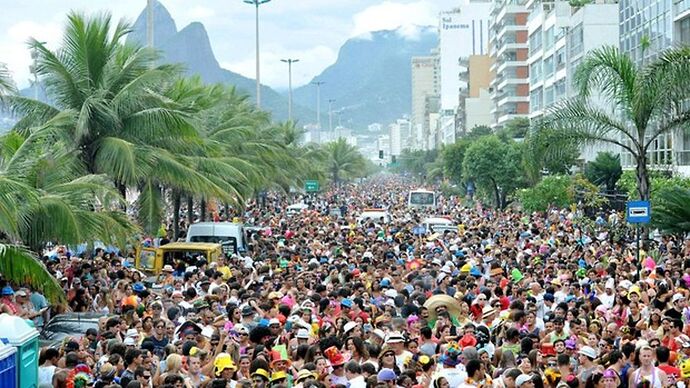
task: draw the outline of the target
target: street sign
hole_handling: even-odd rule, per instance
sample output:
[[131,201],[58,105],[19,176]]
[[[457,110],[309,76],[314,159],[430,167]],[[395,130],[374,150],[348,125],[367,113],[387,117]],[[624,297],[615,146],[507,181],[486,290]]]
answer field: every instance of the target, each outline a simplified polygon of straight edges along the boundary
[[307,180],[305,183],[305,191],[309,193],[310,192],[318,192],[319,190],[319,182],[315,180]]
[[648,224],[651,220],[651,206],[649,201],[628,201],[626,208],[626,219],[628,223],[635,224]]

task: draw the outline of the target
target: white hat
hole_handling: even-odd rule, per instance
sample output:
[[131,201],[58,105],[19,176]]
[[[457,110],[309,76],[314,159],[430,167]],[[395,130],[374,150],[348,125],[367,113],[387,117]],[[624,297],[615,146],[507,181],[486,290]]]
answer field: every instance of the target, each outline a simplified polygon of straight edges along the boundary
[[394,289],[389,289],[384,292],[384,293],[387,297],[392,298],[394,298],[398,296],[398,292]]
[[248,334],[249,331],[248,328],[241,324],[237,324],[233,326],[233,330],[237,333],[243,333]]
[[347,322],[344,326],[344,333],[346,334],[358,326],[358,323],[357,323],[353,321],[349,321],[351,322]]
[[609,278],[606,282],[605,285],[605,289],[615,289],[615,285],[614,280],[613,278]]
[[592,359],[596,359],[597,357],[597,353],[595,349],[589,346],[583,346],[579,351],[578,353]]
[[404,342],[404,337],[401,333],[397,332],[391,332],[386,339],[386,344]]
[[518,387],[530,381],[531,381],[531,376],[526,374],[521,374],[516,378],[515,383],[516,387]]
[[684,294],[677,293],[675,294],[674,294],[671,300],[672,303],[674,303],[680,300],[684,300],[686,298],[682,295]]
[[298,330],[296,337],[300,339],[308,339],[310,338],[309,331],[306,329],[302,328]]
[[198,268],[195,266],[188,266],[185,271],[187,273],[192,273],[196,271],[197,271]]
[[625,279],[619,283],[619,287],[624,289],[627,290],[633,285],[629,280]]
[[385,339],[385,333],[380,329],[375,329],[371,332],[375,335],[381,339]]
[[135,342],[134,338],[130,337],[126,337],[123,342],[124,345],[127,346],[136,346],[136,342]]
[[126,337],[138,338],[139,336],[139,332],[135,329],[128,329],[126,332]]
[[269,326],[272,325],[280,325],[280,321],[276,318],[273,318],[269,320]]
[[166,265],[164,265],[162,269],[163,272],[174,272],[172,265],[168,264]]
[[446,265],[442,267],[440,271],[444,273],[449,275],[453,273],[452,272],[451,268],[447,265]]

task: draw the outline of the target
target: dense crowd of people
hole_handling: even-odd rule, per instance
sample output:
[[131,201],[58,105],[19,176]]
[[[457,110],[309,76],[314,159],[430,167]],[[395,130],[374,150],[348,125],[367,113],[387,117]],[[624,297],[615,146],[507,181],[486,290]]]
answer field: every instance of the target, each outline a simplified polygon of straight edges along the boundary
[[[133,267],[131,250],[116,254],[100,250],[74,255],[65,248],[47,262],[48,269],[63,283],[70,304],[60,311],[101,312],[100,327],[41,350],[39,376],[41,387],[333,387],[356,388],[375,387],[436,388],[459,387],[539,388],[544,387],[683,387],[690,379],[690,309],[685,302],[690,294],[690,241],[671,236],[645,243],[636,258],[635,244],[606,233],[609,224],[622,221],[614,216],[597,217],[596,230],[581,228],[579,209],[554,209],[544,213],[524,214],[516,210],[497,211],[479,206],[464,207],[457,197],[440,197],[435,209],[412,209],[405,203],[409,186],[396,179],[377,179],[356,185],[346,185],[309,199],[310,208],[300,214],[286,215],[287,199],[271,196],[263,207],[250,207],[240,216],[245,223],[264,227],[248,241],[248,249],[210,263],[205,257],[165,266],[155,286],[145,282],[147,276]],[[48,304],[38,291],[8,286],[1,290],[1,311],[32,319],[39,328],[47,318]],[[417,231],[424,217],[446,216],[459,226],[439,233]],[[393,220],[355,220],[364,208],[386,208]]]

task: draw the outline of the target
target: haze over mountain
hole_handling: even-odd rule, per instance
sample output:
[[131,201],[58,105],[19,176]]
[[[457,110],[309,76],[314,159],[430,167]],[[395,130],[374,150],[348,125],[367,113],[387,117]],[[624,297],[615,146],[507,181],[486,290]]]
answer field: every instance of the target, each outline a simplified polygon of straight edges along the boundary
[[[255,99],[256,84],[254,80],[220,67],[212,49],[206,29],[202,23],[194,22],[178,31],[174,20],[166,8],[159,2],[155,2],[154,11],[154,47],[162,52],[162,61],[170,63],[180,63],[184,65],[188,74],[199,75],[203,81],[210,83],[222,83],[236,86],[240,90]],[[287,119],[288,99],[267,86],[262,85],[261,93],[262,101],[262,108],[269,110],[275,120],[282,121]],[[126,40],[136,42],[142,45],[146,45],[146,9],[144,9],[134,24],[132,32]],[[301,123],[313,122],[315,114],[312,110],[299,106],[293,106],[293,117]]]
[[[400,118],[405,114],[409,115],[411,110],[411,57],[429,55],[431,50],[438,46],[437,30],[433,27],[417,27],[411,34],[408,28],[404,30],[373,32],[365,36],[348,40],[340,49],[337,61],[312,80],[326,82],[321,87],[322,109],[328,109],[328,99],[335,99],[333,106],[334,111],[342,110],[343,125],[352,121],[354,128],[360,128],[374,122],[386,124]],[[294,90],[295,103],[304,105],[315,104],[316,96],[316,88],[312,85],[306,85]]]

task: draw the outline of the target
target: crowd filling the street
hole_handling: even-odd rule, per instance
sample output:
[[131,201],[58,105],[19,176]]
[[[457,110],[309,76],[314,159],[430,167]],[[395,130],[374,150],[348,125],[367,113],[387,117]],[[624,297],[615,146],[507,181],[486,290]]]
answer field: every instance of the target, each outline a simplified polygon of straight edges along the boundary
[[[479,205],[464,206],[458,197],[438,195],[431,206],[410,206],[408,192],[416,187],[403,179],[387,176],[332,187],[317,194],[290,195],[271,193],[242,210],[214,213],[216,220],[253,225],[244,242],[211,257],[193,253],[163,257],[158,270],[142,267],[141,246],[160,247],[184,240],[192,220],[180,218],[180,235],[173,238],[171,220],[154,236],[122,248],[49,247],[41,258],[67,294],[67,306],[49,305],[39,290],[6,282],[1,290],[0,310],[30,320],[38,330],[52,331],[53,336],[42,337],[39,360],[38,387],[350,387],[507,387],[683,387],[690,379],[690,308],[686,302],[690,292],[690,241],[670,236],[643,241],[638,250],[635,239],[615,237],[610,228],[626,220],[614,211],[596,214],[596,231],[582,229],[582,208],[556,209],[530,214],[509,208],[499,211]],[[441,228],[424,222],[429,219],[449,221]],[[287,211],[295,201],[301,204],[299,211]],[[59,328],[61,318],[77,317]],[[380,217],[361,218],[361,214],[380,213]]]

